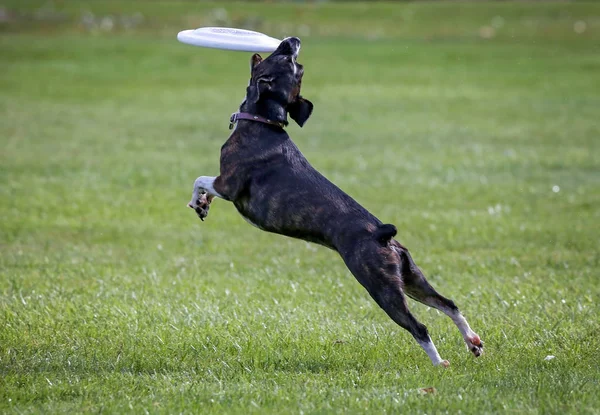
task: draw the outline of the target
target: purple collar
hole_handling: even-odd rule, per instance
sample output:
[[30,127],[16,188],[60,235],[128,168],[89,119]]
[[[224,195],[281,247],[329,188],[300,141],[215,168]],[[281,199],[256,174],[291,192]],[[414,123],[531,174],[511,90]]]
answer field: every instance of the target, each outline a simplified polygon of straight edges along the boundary
[[231,115],[229,129],[232,130],[236,122],[241,119],[259,122],[272,125],[277,126],[283,129],[287,124],[287,122],[281,122],[275,121],[256,115],[248,113],[242,112],[236,112]]

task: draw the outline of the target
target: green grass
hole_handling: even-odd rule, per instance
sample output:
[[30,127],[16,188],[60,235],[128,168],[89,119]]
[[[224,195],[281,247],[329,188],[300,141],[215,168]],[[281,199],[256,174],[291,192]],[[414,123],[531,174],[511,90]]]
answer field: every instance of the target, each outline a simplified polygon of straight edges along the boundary
[[[306,66],[303,94],[315,103],[315,113],[304,129],[289,127],[291,136],[316,167],[384,221],[398,226],[399,236],[440,292],[455,300],[486,344],[485,355],[476,361],[468,354],[454,325],[437,312],[411,302],[414,313],[428,326],[442,356],[452,362],[448,370],[437,369],[408,334],[389,320],[348,272],[336,254],[321,247],[261,232],[247,225],[230,204],[217,200],[204,224],[186,206],[196,176],[217,174],[219,149],[227,137],[228,116],[241,102],[247,81],[249,54],[197,49],[177,43],[173,35],[180,29],[212,24],[217,4],[190,2],[83,2],[65,0],[45,5],[46,17],[37,18],[42,2],[8,0],[4,4],[10,18],[0,26],[0,412],[5,413],[478,413],[600,413],[599,233],[600,213],[600,5],[589,3],[544,3],[270,4],[227,5],[229,24],[252,26],[276,36],[305,32],[300,62]],[[116,18],[142,11],[145,20],[134,29],[86,30],[79,23],[85,11]],[[584,20],[586,31],[576,34],[575,22]],[[436,387],[437,394],[420,395],[423,387]]]

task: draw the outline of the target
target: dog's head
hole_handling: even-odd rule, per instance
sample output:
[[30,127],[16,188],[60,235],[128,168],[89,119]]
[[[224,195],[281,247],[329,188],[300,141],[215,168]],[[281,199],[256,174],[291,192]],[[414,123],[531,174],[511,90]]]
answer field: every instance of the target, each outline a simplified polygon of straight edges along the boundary
[[264,60],[259,54],[254,54],[251,59],[251,77],[247,92],[246,101],[252,105],[258,105],[270,102],[281,106],[299,126],[303,126],[310,116],[314,105],[300,95],[301,84],[304,71],[303,66],[297,63],[296,59],[301,46],[300,38],[294,37],[288,37],[282,41],[276,50]]

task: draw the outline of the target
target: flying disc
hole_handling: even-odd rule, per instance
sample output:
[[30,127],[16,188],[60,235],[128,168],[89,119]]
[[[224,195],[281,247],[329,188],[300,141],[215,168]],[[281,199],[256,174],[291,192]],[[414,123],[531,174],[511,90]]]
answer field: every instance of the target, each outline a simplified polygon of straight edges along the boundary
[[178,33],[177,38],[180,42],[196,46],[203,47],[238,51],[255,52],[271,52],[275,51],[281,42],[281,40],[273,38],[259,32],[235,28],[215,27],[204,27],[193,30],[185,30]]

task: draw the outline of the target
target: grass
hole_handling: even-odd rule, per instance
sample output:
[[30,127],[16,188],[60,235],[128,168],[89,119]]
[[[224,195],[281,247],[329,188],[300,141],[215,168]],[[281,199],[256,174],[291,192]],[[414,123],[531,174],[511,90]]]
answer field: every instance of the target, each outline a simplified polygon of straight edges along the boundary
[[[304,128],[289,127],[291,135],[313,165],[386,222],[397,224],[400,238],[440,292],[455,300],[486,344],[485,355],[476,361],[468,354],[455,327],[439,313],[412,302],[413,312],[428,326],[442,356],[453,364],[447,371],[436,368],[409,335],[392,323],[354,280],[335,253],[311,244],[261,232],[247,225],[230,204],[217,200],[204,224],[186,206],[196,176],[217,174],[219,149],[227,136],[228,116],[241,102],[248,76],[248,54],[196,49],[175,42],[175,31],[214,23],[220,4],[188,2],[25,2],[5,1],[8,18],[0,26],[0,412],[5,413],[499,413],[600,413],[599,233],[600,209],[600,56],[600,6],[593,3],[565,3],[249,4],[224,6],[230,25],[248,25],[278,36],[303,32],[304,95],[315,103],[316,112]],[[129,29],[116,25],[110,32],[80,23],[83,15],[122,17],[142,11],[143,23]],[[586,30],[578,35],[573,28],[583,20]],[[436,387],[436,394],[419,394],[424,387]]]

